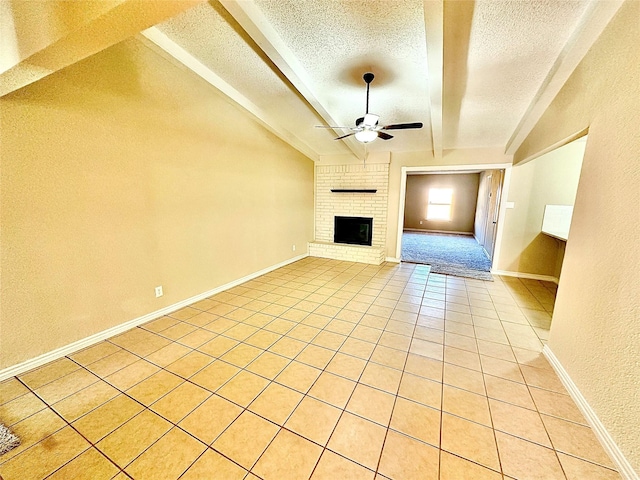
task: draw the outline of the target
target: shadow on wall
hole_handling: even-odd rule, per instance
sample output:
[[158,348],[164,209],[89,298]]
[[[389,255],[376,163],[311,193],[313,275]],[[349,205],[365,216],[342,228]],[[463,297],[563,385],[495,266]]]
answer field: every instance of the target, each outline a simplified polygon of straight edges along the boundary
[[555,272],[558,255],[560,241],[539,232],[533,239],[523,250],[517,261],[510,270],[542,275],[549,275],[549,272]]

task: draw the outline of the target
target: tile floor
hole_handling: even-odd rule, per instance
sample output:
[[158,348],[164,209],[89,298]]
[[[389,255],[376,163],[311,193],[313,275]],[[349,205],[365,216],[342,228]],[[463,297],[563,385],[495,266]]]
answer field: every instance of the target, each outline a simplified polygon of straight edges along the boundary
[[553,285],[504,277],[490,283],[430,273],[427,266],[410,264],[373,266],[310,257],[0,384],[0,419],[24,440],[21,446],[0,458],[0,474],[5,480],[52,479],[322,479],[614,479],[620,476],[540,351],[547,336],[554,299]]

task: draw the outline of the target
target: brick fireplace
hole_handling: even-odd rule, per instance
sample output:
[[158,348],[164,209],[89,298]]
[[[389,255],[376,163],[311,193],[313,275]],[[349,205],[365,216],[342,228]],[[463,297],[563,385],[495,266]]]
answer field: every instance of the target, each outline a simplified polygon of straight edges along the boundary
[[[389,163],[336,165],[316,165],[315,241],[309,243],[309,255],[319,257],[380,265],[386,258],[386,233],[389,173]],[[372,219],[371,246],[340,243],[334,243],[334,233],[335,217],[359,217]]]

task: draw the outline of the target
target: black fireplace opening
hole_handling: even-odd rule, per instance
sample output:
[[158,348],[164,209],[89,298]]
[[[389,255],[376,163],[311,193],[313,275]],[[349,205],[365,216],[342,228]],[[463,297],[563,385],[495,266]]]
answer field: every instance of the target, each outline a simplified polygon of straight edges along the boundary
[[372,228],[373,218],[359,217],[350,217],[334,216],[334,243],[355,244],[372,246]]

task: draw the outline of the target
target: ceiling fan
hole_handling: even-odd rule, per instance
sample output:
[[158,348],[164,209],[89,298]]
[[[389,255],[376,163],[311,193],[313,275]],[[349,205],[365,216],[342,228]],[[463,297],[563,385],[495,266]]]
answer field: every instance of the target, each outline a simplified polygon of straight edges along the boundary
[[423,127],[423,123],[419,122],[394,124],[383,126],[379,124],[379,116],[374,114],[369,113],[369,92],[370,84],[374,78],[374,74],[369,72],[363,75],[363,79],[366,84],[366,111],[364,116],[356,119],[354,127],[326,126],[315,126],[318,128],[325,128],[351,130],[353,132],[335,138],[335,140],[340,140],[348,137],[354,135],[356,139],[362,143],[370,143],[378,137],[386,141],[394,137],[384,131],[386,130],[418,129]]

